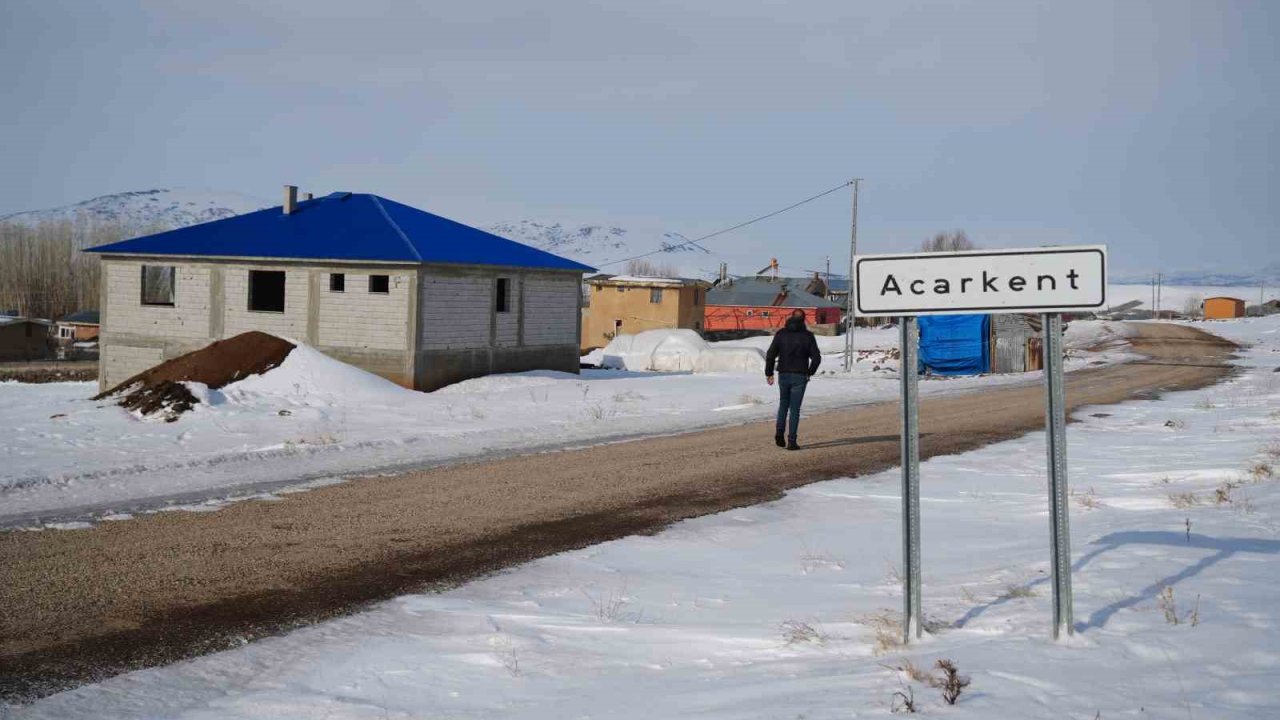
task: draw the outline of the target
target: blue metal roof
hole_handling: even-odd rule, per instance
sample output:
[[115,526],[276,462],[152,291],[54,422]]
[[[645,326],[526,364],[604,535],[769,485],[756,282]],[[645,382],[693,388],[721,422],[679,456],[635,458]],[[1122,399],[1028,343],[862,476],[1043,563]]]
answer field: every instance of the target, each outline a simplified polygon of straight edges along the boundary
[[86,252],[131,254],[431,263],[505,266],[590,272],[593,268],[373,194],[334,193],[320,198],[298,202],[295,211],[285,216],[280,206],[169,231],[90,248]]

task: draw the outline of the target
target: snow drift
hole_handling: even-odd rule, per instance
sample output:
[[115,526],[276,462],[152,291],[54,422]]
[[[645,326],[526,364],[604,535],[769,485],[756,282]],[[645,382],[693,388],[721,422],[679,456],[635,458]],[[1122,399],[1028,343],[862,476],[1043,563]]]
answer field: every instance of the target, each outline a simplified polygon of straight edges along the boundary
[[694,331],[686,329],[658,329],[645,331],[634,335],[624,334],[615,337],[603,351],[602,367],[635,371],[717,373],[764,373],[764,354],[759,349],[750,347],[713,347]]

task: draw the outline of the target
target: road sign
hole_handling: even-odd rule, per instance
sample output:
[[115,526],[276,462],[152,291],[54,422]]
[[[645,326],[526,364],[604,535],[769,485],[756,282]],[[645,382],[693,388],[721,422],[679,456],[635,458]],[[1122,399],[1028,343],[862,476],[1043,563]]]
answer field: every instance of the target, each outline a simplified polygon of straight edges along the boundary
[[893,316],[995,312],[1000,313],[1028,312],[1043,313],[1098,310],[1106,305],[1106,246],[1064,246],[1047,248],[857,256],[854,261],[855,316]]
[[920,503],[917,316],[933,314],[1043,312],[1046,393],[1046,432],[1053,595],[1053,637],[1073,633],[1073,620],[1065,427],[1066,409],[1062,343],[1062,312],[1101,309],[1106,303],[1106,246],[1074,246],[1036,249],[862,256],[855,257],[855,314],[862,316],[900,316],[901,443],[903,538],[904,643],[921,636],[924,622],[921,607]]

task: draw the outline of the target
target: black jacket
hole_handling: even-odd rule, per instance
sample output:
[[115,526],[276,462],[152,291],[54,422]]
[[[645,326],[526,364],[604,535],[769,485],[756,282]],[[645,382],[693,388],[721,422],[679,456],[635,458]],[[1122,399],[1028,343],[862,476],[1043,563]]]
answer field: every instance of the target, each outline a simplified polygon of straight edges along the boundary
[[806,328],[801,318],[789,318],[786,326],[775,335],[766,355],[766,376],[772,376],[776,367],[778,372],[791,373],[801,373],[811,376],[816,372],[821,362],[821,355],[814,335]]

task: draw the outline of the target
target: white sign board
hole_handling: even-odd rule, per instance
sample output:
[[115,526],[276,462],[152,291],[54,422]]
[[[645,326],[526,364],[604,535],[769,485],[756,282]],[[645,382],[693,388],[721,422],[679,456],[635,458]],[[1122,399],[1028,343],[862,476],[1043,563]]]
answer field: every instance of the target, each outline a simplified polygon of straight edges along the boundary
[[899,316],[973,313],[1058,312],[1089,311],[1104,308],[1106,292],[1106,249],[1103,245],[1001,250],[855,256],[854,287],[856,316]]

